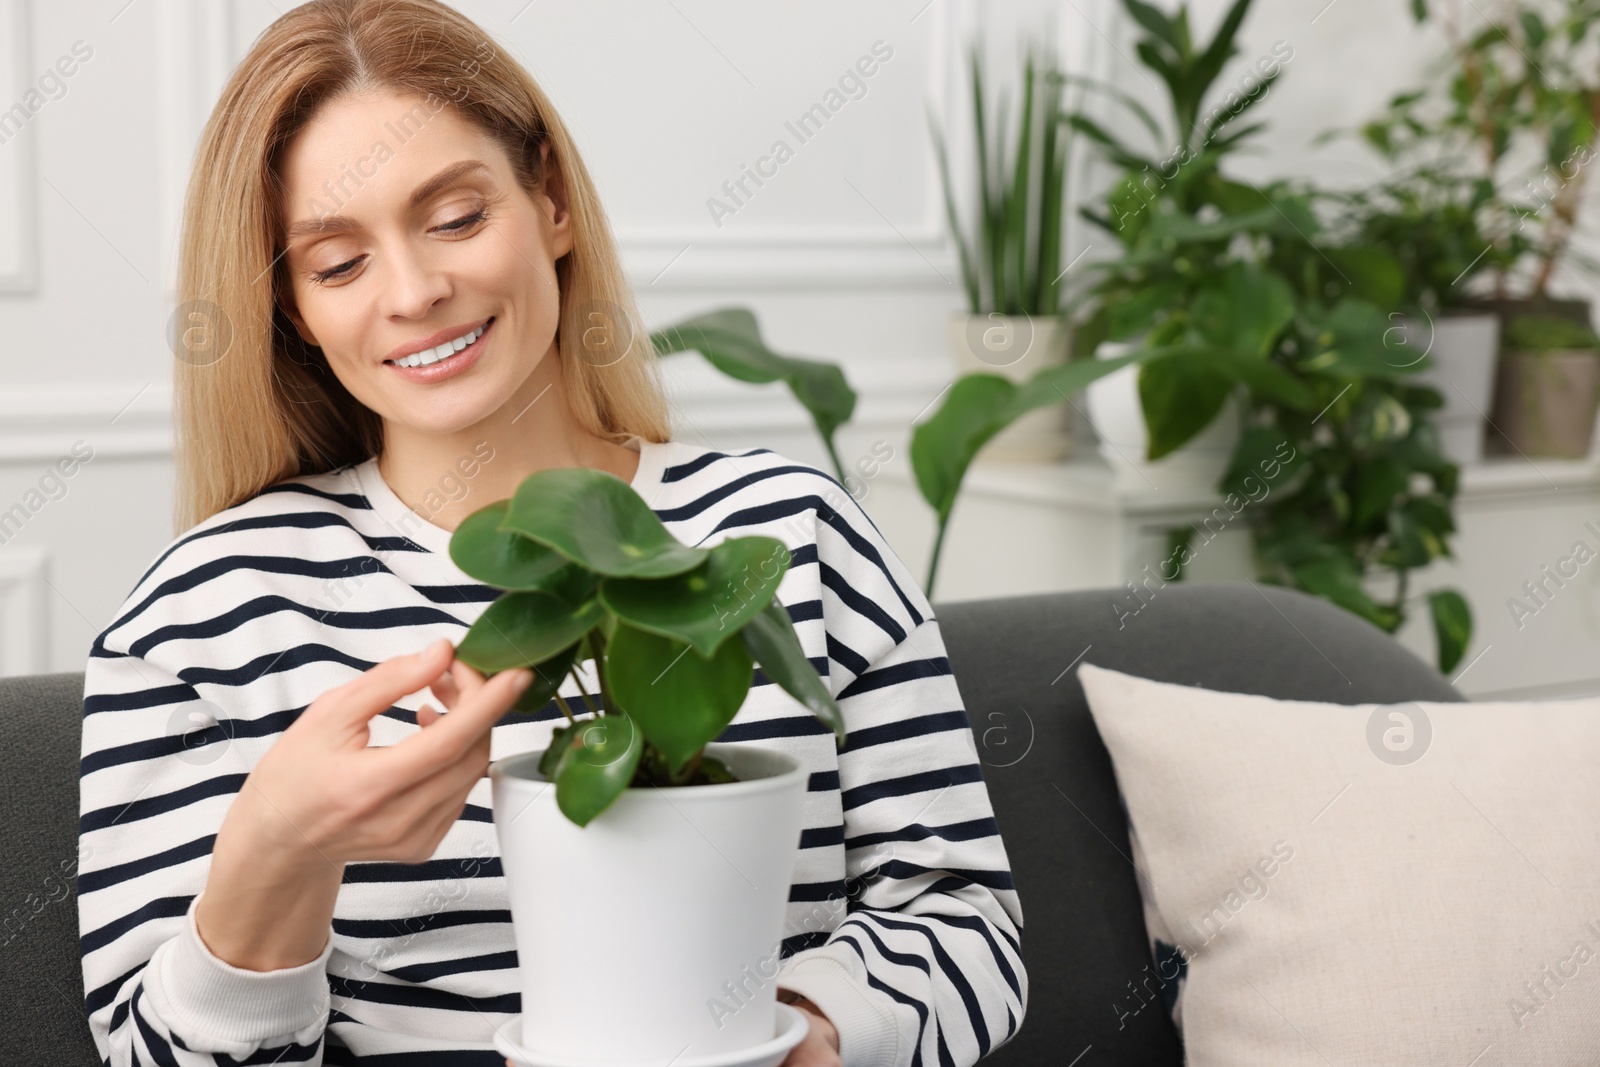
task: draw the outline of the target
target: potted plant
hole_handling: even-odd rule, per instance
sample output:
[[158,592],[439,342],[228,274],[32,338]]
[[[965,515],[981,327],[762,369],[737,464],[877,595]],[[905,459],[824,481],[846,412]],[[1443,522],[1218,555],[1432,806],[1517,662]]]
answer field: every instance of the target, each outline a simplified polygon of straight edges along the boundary
[[[1466,177],[1444,166],[1429,164],[1403,170],[1386,180],[1345,196],[1343,222],[1351,242],[1387,249],[1400,269],[1399,297],[1405,313],[1394,313],[1388,350],[1395,361],[1417,363],[1430,356],[1429,365],[1420,369],[1416,381],[1438,389],[1444,404],[1434,416],[1445,455],[1458,464],[1471,465],[1482,459],[1486,416],[1491,405],[1500,334],[1500,316],[1473,297],[1473,280],[1500,268],[1507,254],[1490,240],[1481,223],[1494,192],[1487,179]],[[1368,141],[1381,149],[1391,142],[1383,127],[1369,124]]]
[[[1458,468],[1440,453],[1432,412],[1442,404],[1438,390],[1414,381],[1429,359],[1396,358],[1387,310],[1402,304],[1403,269],[1389,250],[1330,220],[1337,199],[1306,184],[1238,182],[1222,166],[1263,124],[1237,125],[1242,114],[1262,98],[1280,71],[1267,71],[1253,92],[1226,97],[1206,115],[1207,91],[1229,56],[1250,2],[1235,0],[1208,44],[1195,44],[1184,4],[1171,15],[1140,0],[1123,0],[1142,32],[1137,53],[1168,86],[1177,150],[1165,160],[1150,159],[1085,114],[1072,120],[1123,173],[1106,198],[1104,210],[1083,213],[1118,239],[1122,255],[1100,263],[1082,338],[1126,343],[1135,362],[1148,461],[1173,455],[1235,410],[1240,425],[1214,485],[1229,522],[1236,515],[1251,534],[1258,578],[1319,594],[1392,632],[1400,627],[1415,599],[1407,585],[1410,572],[1448,554]],[[1443,589],[1427,595],[1443,671],[1456,665],[1470,635],[1471,615],[1460,593]],[[1211,526],[1198,516],[1194,527],[1175,532],[1170,558],[1179,576]],[[1135,102],[1117,97],[1160,145],[1162,130]]]
[[1593,329],[1564,318],[1524,315],[1510,322],[1500,369],[1493,422],[1510,448],[1526,456],[1585,458],[1590,452],[1595,420],[1600,366],[1600,338]]
[[1502,3],[1486,11],[1458,0],[1416,0],[1411,7],[1417,19],[1436,18],[1450,46],[1442,77],[1425,88],[1395,96],[1384,116],[1364,129],[1369,139],[1390,161],[1413,158],[1446,165],[1489,190],[1481,205],[1493,283],[1486,293],[1476,294],[1467,305],[1499,315],[1502,338],[1519,316],[1564,317],[1586,329],[1592,322],[1588,299],[1557,299],[1550,288],[1568,262],[1594,274],[1597,263],[1574,248],[1572,240],[1594,156],[1600,115],[1600,79],[1593,61],[1600,25],[1593,0],[1558,0],[1554,4]]
[[[1069,358],[1068,333],[1060,324],[1064,200],[1069,154],[1062,104],[1065,80],[1053,51],[1030,43],[1025,53],[1021,81],[1022,104],[1014,148],[1006,152],[1005,99],[1000,100],[992,144],[980,43],[972,44],[969,58],[975,143],[974,160],[977,199],[973,238],[969,240],[962,226],[944,138],[930,113],[929,121],[943,185],[947,222],[958,253],[967,307],[951,313],[948,329],[957,374],[995,374],[1017,384]],[[1052,406],[1028,411],[993,436],[981,450],[986,459],[1051,461],[1071,454],[1072,423],[1064,406]]]
[[[1214,482],[1221,474],[1238,439],[1242,397],[1226,365],[1240,358],[1252,363],[1282,324],[1286,300],[1278,278],[1264,277],[1254,322],[1223,323],[1243,309],[1233,303],[1226,267],[1236,238],[1286,229],[1306,213],[1291,197],[1258,195],[1221,177],[1221,163],[1259,126],[1233,124],[1264,97],[1282,72],[1278,50],[1243,93],[1217,85],[1225,64],[1237,53],[1236,37],[1251,3],[1234,0],[1209,41],[1194,39],[1185,5],[1170,14],[1140,0],[1123,0],[1128,17],[1143,29],[1138,55],[1165,90],[1170,122],[1163,125],[1136,100],[1108,86],[1086,83],[1121,108],[1129,122],[1108,123],[1081,109],[1067,119],[1121,174],[1106,199],[1104,212],[1085,206],[1080,213],[1119,242],[1124,256],[1094,265],[1101,278],[1088,292],[1095,313],[1079,327],[1075,343],[1105,357],[1141,349],[1165,349],[1163,356],[1100,379],[1087,389],[1088,412],[1101,439],[1100,450],[1124,489],[1137,489],[1163,482]],[[1149,133],[1149,149],[1141,149],[1120,132],[1138,125]],[[1198,304],[1205,314],[1193,320],[1181,310]]]
[[[727,987],[777,957],[808,776],[795,759],[776,748],[713,741],[736,715],[753,681],[753,665],[825,723],[842,744],[846,732],[839,708],[805,655],[777,590],[790,558],[783,542],[765,535],[730,538],[708,548],[679,543],[626,481],[602,470],[562,468],[535,472],[513,494],[468,516],[450,538],[450,556],[467,575],[504,591],[471,626],[456,648],[459,659],[486,673],[528,666],[536,677],[515,710],[535,713],[553,699],[564,715],[546,748],[499,759],[491,767],[493,807],[521,968],[523,1014],[496,1039],[504,1053],[533,1062],[635,1063],[759,1050],[797,1042],[806,1024],[765,985],[754,998],[728,1000]],[[557,688],[569,676],[577,681],[589,714],[580,718]],[[578,670],[591,661],[594,698]]]

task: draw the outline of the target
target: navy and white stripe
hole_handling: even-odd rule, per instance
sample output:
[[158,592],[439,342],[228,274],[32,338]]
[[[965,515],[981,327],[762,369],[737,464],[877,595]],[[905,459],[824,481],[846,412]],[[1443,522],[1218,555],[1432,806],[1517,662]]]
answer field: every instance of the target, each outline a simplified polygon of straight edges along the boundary
[[[80,940],[90,1029],[106,1064],[216,1065],[241,1063],[501,1065],[491,1034],[521,1008],[516,953],[485,778],[430,862],[348,864],[323,956],[294,969],[243,972],[210,955],[191,920],[222,818],[252,767],[314,698],[380,661],[462,632],[497,594],[461,573],[447,557],[448,534],[404,507],[368,463],[289,481],[198,525],[162,553],[94,644],[87,668],[80,784]],[[739,453],[636,440],[642,455],[633,485],[680,540],[697,545],[757,532],[782,539],[793,555],[777,596],[845,714],[849,742],[841,752],[822,723],[757,671],[749,697],[719,740],[781,746],[811,769],[777,985],[806,994],[838,1025],[845,1067],[945,1067],[971,1064],[1016,1033],[1026,1009],[1028,982],[1019,952],[1022,917],[962,700],[934,617],[916,581],[857,503],[827,473],[761,448]],[[492,731],[492,760],[544,746],[561,714],[553,703],[537,716],[510,715]],[[416,695],[371,720],[372,745],[393,745],[416,731]],[[578,687],[569,679],[561,692],[576,705]]]

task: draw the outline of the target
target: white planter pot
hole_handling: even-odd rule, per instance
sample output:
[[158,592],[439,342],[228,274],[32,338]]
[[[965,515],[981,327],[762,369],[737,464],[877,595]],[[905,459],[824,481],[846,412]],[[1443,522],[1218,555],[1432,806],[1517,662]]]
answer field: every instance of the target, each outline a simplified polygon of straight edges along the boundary
[[[1226,470],[1239,437],[1239,411],[1237,397],[1231,395],[1214,420],[1189,443],[1156,461],[1147,460],[1148,436],[1138,392],[1138,363],[1119,369],[1091,383],[1086,390],[1089,417],[1100,441],[1097,449],[1112,469],[1115,489],[1120,492],[1144,492],[1195,487],[1214,488]],[[1132,351],[1135,345],[1125,342],[1105,342],[1098,347],[1095,358],[1114,358]]]
[[1433,414],[1445,456],[1458,464],[1473,465],[1482,460],[1485,421],[1491,408],[1499,344],[1500,317],[1492,312],[1441,316],[1432,320],[1403,319],[1398,336],[1392,330],[1387,347],[1394,363],[1403,366],[1421,359],[1424,354],[1431,355],[1435,364],[1415,375],[1414,381],[1437,389],[1444,398],[1444,406]]
[[537,772],[540,750],[498,760],[490,767],[494,817],[510,901],[520,970],[522,1014],[502,1031],[534,1063],[612,1065],[722,1060],[773,1041],[780,1021],[774,989],[786,906],[796,858],[808,773],[790,754],[762,746],[713,742],[705,752],[723,759],[740,782],[667,788],[630,788],[584,828],[570,822],[555,804],[555,786]]
[[[996,374],[1020,384],[1044,368],[1067,360],[1070,333],[1056,317],[1011,316],[994,313],[976,316],[954,311],[948,321],[950,343],[957,376],[975,373]],[[1071,455],[1073,423],[1071,406],[1063,399],[1061,403],[1026,413],[990,440],[977,456],[983,460],[1055,462]]]

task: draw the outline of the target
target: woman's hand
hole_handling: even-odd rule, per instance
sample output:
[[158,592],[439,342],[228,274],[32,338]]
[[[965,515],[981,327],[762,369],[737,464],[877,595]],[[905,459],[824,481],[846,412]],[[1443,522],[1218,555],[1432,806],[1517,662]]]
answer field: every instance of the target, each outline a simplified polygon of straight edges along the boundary
[[809,1025],[807,1032],[799,1043],[791,1051],[779,1067],[841,1067],[838,1033],[833,1024],[815,1004],[803,997],[791,1002],[792,1006],[807,1013]]
[[[417,864],[431,857],[464,808],[467,795],[488,770],[491,730],[532,680],[528,669],[507,670],[488,680],[454,657],[450,642],[442,639],[418,653],[390,659],[322,695],[303,712],[252,770],[228,819],[250,827],[256,844],[283,854],[309,854],[335,864],[373,859]],[[427,705],[417,714],[420,731],[394,746],[370,747],[369,721],[402,697],[426,686],[449,711],[446,715]]]
[[[532,679],[529,670],[504,671],[488,681],[454,658],[450,643],[442,639],[421,652],[387,660],[311,703],[256,763],[227,812],[215,840],[206,885],[196,905],[195,926],[208,950],[238,968],[265,971],[296,966],[316,958],[326,944],[346,861],[383,859],[415,864],[431,857],[465,806],[466,796],[487,771],[491,729]],[[369,721],[400,698],[427,686],[450,711],[446,716],[426,707],[417,713],[421,730],[396,746],[370,747]]]

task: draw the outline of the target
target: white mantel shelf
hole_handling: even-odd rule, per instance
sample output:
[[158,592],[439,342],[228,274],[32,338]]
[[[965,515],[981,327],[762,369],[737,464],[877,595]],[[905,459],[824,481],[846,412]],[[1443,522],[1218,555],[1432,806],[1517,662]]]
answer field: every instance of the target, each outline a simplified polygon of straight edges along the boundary
[[[1474,640],[1456,673],[1458,687],[1476,699],[1600,694],[1600,560],[1577,567],[1577,575],[1556,586],[1543,569],[1569,557],[1580,540],[1600,557],[1600,454],[1577,460],[1494,457],[1463,468],[1456,503],[1455,557],[1412,575],[1413,608],[1399,639],[1431,663],[1434,640],[1421,595],[1435,587],[1454,587],[1466,594],[1475,616]],[[947,532],[934,600],[948,601],[1065,590],[1123,589],[1121,606],[1108,597],[1108,614],[1139,606],[1126,583],[1138,582],[1154,606],[1161,585],[1159,565],[1168,555],[1168,531],[1187,523],[1201,525],[1207,515],[1229,516],[1212,487],[1216,477],[1154,472],[1154,486],[1123,474],[1120,482],[1103,460],[1093,453],[1057,463],[976,462],[969,471]],[[908,461],[901,457],[870,482],[863,504],[914,572],[924,579],[934,531],[932,512],[917,492]],[[1244,512],[1210,525],[1211,540],[1196,537],[1187,581],[1235,581],[1254,577]],[[1529,598],[1525,583],[1544,581],[1542,603]],[[1513,613],[1513,597],[1537,611]]]

